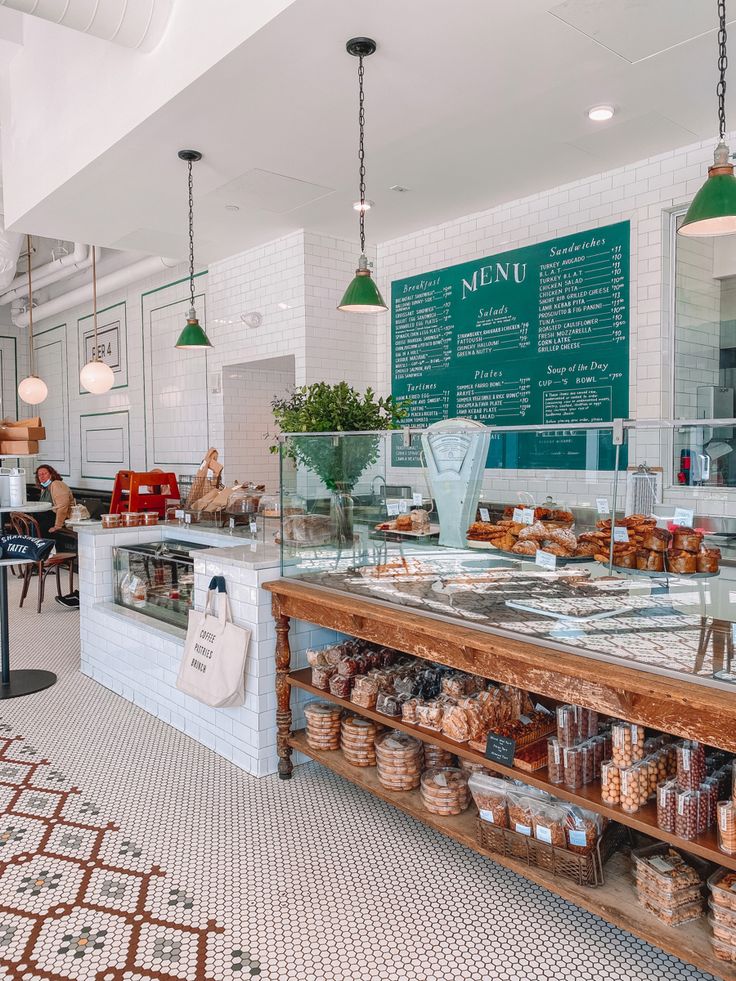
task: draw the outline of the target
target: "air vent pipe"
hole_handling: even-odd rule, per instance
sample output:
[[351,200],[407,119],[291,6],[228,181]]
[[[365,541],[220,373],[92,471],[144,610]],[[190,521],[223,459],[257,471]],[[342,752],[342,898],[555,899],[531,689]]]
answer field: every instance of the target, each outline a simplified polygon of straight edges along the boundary
[[161,40],[166,30],[173,5],[173,0],[0,0],[0,5],[109,41],[131,48],[147,52],[153,49]]

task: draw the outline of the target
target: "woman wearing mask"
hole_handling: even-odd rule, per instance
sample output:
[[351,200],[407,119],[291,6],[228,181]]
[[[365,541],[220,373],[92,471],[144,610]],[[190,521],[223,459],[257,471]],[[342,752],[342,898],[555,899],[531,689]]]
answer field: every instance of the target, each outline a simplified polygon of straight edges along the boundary
[[37,518],[43,536],[55,538],[59,532],[63,530],[65,522],[69,517],[74,500],[72,492],[55,469],[49,465],[40,465],[36,471],[36,484],[41,490],[40,501],[52,503],[51,511],[40,512],[33,516]]

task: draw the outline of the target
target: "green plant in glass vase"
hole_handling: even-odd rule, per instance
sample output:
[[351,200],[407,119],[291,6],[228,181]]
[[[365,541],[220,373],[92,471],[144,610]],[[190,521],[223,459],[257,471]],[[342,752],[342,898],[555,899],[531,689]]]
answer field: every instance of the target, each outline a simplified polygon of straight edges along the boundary
[[[343,381],[335,385],[320,382],[298,388],[286,398],[273,398],[272,405],[274,418],[281,431],[293,434],[285,442],[283,452],[296,462],[315,473],[331,493],[331,516],[337,544],[353,543],[352,518],[353,503],[351,496],[357,482],[366,469],[379,458],[380,438],[374,431],[397,429],[408,412],[408,401],[396,401],[392,396],[377,398],[370,387],[362,394]],[[367,435],[340,436],[332,434],[360,432]],[[319,433],[331,434],[320,437]]]

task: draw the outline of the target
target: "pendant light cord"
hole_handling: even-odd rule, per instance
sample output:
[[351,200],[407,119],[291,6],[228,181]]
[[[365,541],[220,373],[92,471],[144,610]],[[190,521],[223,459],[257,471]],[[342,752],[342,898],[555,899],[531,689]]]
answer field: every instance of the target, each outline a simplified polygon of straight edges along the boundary
[[93,321],[94,343],[94,349],[93,356],[91,360],[95,362],[99,360],[98,349],[98,328],[97,305],[96,259],[96,251],[95,246],[92,246],[92,253],[93,293]]
[[35,374],[33,335],[33,307],[32,284],[32,239],[30,235],[27,236],[28,285],[29,342],[29,358],[30,376],[34,378]]
[[189,227],[189,268],[190,290],[190,304],[193,309],[195,305],[194,264],[194,226],[193,203],[193,187],[192,160],[188,160],[188,195],[189,213],[188,217]]
[[365,117],[364,94],[364,69],[363,56],[361,55],[358,61],[359,105],[359,180],[360,216],[359,220],[360,232],[360,247],[361,255],[365,254],[365,195],[366,191],[365,180],[365,156],[364,139]]
[[725,142],[726,125],[725,106],[726,84],[725,76],[728,64],[727,53],[726,5],[724,0],[717,0],[719,22],[718,43],[719,54],[718,59],[719,80],[717,86],[718,108],[720,141]]

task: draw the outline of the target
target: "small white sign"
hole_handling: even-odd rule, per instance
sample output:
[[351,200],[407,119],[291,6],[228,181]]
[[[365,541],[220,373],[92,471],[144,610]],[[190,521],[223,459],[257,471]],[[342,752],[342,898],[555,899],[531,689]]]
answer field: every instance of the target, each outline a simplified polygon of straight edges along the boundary
[[691,527],[694,519],[694,512],[692,509],[688,509],[677,507],[672,520],[673,524],[678,526]]
[[534,509],[528,508],[514,508],[512,518],[515,523],[519,523],[527,525],[530,525],[534,523]]
[[191,513],[187,512],[185,512],[184,517],[185,524],[191,524],[192,518],[192,517]]
[[623,543],[629,543],[629,538],[628,531],[625,527],[615,526],[613,530],[613,538],[614,542]]
[[175,519],[181,521],[184,519],[184,514],[185,514],[184,510],[180,509],[176,509],[178,510],[175,510]]
[[422,493],[413,493],[412,502],[414,506],[422,507],[424,499]]
[[229,521],[229,527],[232,531],[235,527],[235,518],[230,516]]
[[398,503],[398,510],[400,514],[405,514],[409,512],[409,504],[408,500],[402,499]]
[[597,498],[596,503],[597,513],[600,515],[608,515],[610,511],[609,503],[607,498]]
[[257,533],[257,523],[255,519],[251,519],[249,523],[249,527],[250,531],[253,535]]
[[399,512],[399,503],[396,501],[387,501],[386,503],[387,511],[388,516],[396,516]]
[[490,518],[489,509],[481,507],[479,510],[481,521],[486,522],[490,522]]
[[535,564],[540,567],[545,569],[554,571],[556,569],[557,561],[557,556],[538,548],[535,558]]

